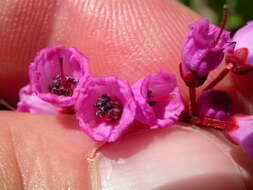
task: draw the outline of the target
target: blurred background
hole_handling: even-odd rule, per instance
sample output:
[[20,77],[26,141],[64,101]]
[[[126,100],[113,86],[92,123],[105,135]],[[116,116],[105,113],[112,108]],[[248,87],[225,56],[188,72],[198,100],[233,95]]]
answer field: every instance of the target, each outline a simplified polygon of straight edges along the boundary
[[177,0],[180,2],[184,4],[200,14],[202,16],[207,18],[213,23],[219,26],[223,15],[223,4],[227,4],[229,8],[229,13],[228,22],[226,26],[226,30],[227,29],[233,33],[239,28],[247,23],[247,21],[252,20],[253,20],[253,0]]

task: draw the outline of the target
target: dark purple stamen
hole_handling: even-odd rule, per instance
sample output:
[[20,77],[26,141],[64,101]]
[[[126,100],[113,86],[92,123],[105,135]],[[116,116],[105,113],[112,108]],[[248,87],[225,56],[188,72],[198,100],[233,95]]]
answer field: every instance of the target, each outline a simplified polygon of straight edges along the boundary
[[73,95],[73,91],[78,82],[78,81],[69,76],[65,76],[63,72],[63,58],[61,57],[59,57],[60,69],[60,74],[56,76],[52,83],[48,88],[49,92],[50,92],[57,95],[67,96],[71,96]]
[[106,94],[104,94],[99,97],[94,105],[94,106],[96,109],[96,116],[97,116],[102,119],[103,119],[107,122],[111,122],[114,121],[119,120],[122,114],[122,106],[120,102],[120,101],[117,100],[110,97]]
[[176,95],[172,93],[172,94],[162,96],[158,96],[154,97],[152,94],[152,91],[150,90],[148,90],[147,94],[147,98],[146,102],[151,106],[155,106],[158,103],[165,103],[177,97],[176,96]]
[[148,99],[153,98],[152,92],[153,91],[149,90],[147,91],[147,103],[151,106],[153,106],[157,104],[157,102],[155,101],[149,101]]

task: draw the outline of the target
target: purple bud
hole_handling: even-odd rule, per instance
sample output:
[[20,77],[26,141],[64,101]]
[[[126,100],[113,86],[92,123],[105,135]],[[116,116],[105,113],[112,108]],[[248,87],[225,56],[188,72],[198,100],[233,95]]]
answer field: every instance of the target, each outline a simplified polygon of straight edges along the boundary
[[70,106],[74,104],[78,96],[80,87],[87,79],[89,73],[87,63],[88,59],[74,48],[54,47],[50,47],[44,49],[39,52],[34,61],[30,66],[29,74],[32,91],[36,93],[39,97],[45,101],[53,104],[60,107],[65,107]]
[[197,103],[198,107],[198,116],[204,118],[211,118],[219,120],[226,120],[231,116],[232,108],[232,101],[228,94],[226,92],[215,90],[211,90],[211,89],[203,92],[198,99]]
[[[217,39],[221,30],[220,28],[214,25],[209,23],[208,19],[199,19],[195,24],[190,25],[187,39],[184,44],[182,50],[182,55],[181,74],[183,78],[187,85],[195,85],[191,87],[196,87],[201,85],[207,76],[209,72],[213,70],[220,64],[223,59],[225,53],[233,51],[234,47],[234,43],[231,43],[230,40],[229,32],[223,31],[218,39]],[[194,82],[188,81],[192,78],[201,80],[200,82],[192,81]],[[194,77],[188,77],[191,72]]]
[[224,131],[225,133],[228,137],[233,142],[239,145],[247,154],[253,158],[253,116],[251,115],[247,115],[237,114],[230,118],[228,128]]

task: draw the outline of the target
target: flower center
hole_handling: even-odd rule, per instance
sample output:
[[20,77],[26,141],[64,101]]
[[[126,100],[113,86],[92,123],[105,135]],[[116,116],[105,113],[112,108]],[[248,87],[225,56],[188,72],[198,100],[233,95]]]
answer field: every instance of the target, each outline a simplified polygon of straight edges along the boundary
[[60,65],[60,74],[56,76],[52,83],[48,88],[49,92],[50,92],[57,95],[67,96],[71,96],[73,95],[73,91],[78,82],[73,78],[69,76],[65,76],[63,70],[63,58],[61,57],[58,58]]
[[154,106],[155,105],[159,102],[165,102],[170,101],[170,100],[175,98],[176,95],[175,94],[171,94],[167,96],[161,96],[155,97],[151,94],[154,93],[150,90],[148,90],[147,93],[147,102],[150,106]]
[[102,94],[101,97],[99,97],[94,105],[94,107],[96,110],[96,116],[102,119],[106,122],[110,122],[114,121],[119,120],[122,114],[122,109],[123,109],[121,104],[119,100],[110,97],[106,94]]

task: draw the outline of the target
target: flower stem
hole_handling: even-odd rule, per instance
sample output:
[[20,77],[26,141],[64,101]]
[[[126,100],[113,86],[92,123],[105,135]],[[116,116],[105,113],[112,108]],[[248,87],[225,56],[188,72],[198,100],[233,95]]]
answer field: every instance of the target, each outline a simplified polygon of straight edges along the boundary
[[16,109],[5,101],[6,100],[0,99],[0,104],[7,108],[8,109],[12,111],[15,111]]
[[196,88],[194,87],[189,87],[189,91],[190,103],[190,115],[196,115],[197,104],[196,103]]
[[228,76],[227,75],[234,67],[235,66],[231,63],[230,63],[228,64],[227,64],[226,68],[224,68],[221,72],[212,82],[208,84],[206,88],[204,90],[212,89],[214,87],[223,79],[226,77],[224,76]]
[[225,3],[224,5],[223,10],[223,18],[221,22],[221,25],[219,33],[216,39],[213,43],[213,47],[215,47],[217,45],[220,38],[224,30],[225,26],[227,22],[228,14],[228,7]]
[[191,117],[191,123],[197,125],[202,126],[209,127],[217,129],[224,130],[228,125],[229,124],[225,121],[222,121],[210,118],[203,118],[195,117]]

